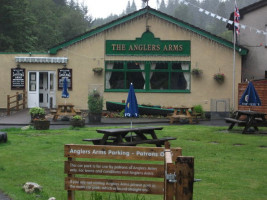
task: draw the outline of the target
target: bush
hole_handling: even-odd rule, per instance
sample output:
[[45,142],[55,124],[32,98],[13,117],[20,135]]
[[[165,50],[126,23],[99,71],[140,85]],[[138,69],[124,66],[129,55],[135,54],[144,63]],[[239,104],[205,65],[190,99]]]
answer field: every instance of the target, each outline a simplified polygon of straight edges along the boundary
[[88,105],[89,113],[93,113],[95,114],[102,113],[103,107],[103,98],[100,94],[95,88],[90,94],[89,92],[88,99]]

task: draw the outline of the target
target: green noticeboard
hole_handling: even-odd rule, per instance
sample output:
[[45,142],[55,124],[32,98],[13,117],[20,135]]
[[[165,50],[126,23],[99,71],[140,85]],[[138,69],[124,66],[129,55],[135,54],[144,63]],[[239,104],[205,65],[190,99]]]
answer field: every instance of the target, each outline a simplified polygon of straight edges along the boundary
[[190,56],[190,52],[191,50],[190,45],[190,41],[188,40],[160,40],[159,38],[155,38],[153,33],[149,31],[145,31],[147,32],[144,32],[141,38],[136,38],[136,40],[106,40],[106,55],[150,55],[173,56]]

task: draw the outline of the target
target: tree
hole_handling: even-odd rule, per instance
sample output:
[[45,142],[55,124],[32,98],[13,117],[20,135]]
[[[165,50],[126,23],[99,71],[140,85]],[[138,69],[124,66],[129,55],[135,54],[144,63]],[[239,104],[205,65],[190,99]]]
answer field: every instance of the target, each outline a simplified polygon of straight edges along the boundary
[[5,51],[28,52],[34,50],[34,47],[37,40],[37,36],[34,36],[31,28],[37,23],[33,15],[29,11],[29,5],[27,0],[1,0],[0,3],[0,51]]

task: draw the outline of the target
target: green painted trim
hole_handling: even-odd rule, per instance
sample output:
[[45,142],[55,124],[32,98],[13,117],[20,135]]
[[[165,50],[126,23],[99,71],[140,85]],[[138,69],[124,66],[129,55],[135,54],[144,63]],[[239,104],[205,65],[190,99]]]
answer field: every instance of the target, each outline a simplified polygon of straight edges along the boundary
[[[169,22],[177,25],[178,26],[191,31],[211,40],[215,41],[220,44],[229,48],[233,49],[234,47],[233,43],[226,40],[217,36],[186,23],[168,15],[158,11],[149,7],[142,9],[126,16],[120,18],[105,25],[96,28],[82,35],[76,37],[70,40],[58,45],[51,48],[48,52],[51,54],[56,54],[60,49],[65,48],[80,41],[99,33],[114,27],[123,23],[125,23],[135,18],[145,14],[148,13],[152,15],[156,16]],[[235,50],[241,55],[247,55],[248,51],[248,50],[244,48],[237,45],[236,44]]]
[[0,52],[0,54],[21,54],[26,55],[24,54],[28,55],[43,54],[49,54],[46,52]]
[[[145,78],[145,88],[149,88],[147,89],[135,89],[136,92],[143,93],[191,93],[191,75],[190,78],[190,89],[181,90],[169,89],[159,90],[161,89],[149,89],[150,72],[152,71],[161,72],[165,72],[169,73],[168,85],[170,85],[170,80],[171,82],[170,76],[172,72],[182,72],[191,74],[191,62],[189,61],[127,61],[116,60],[112,61],[105,61],[105,72],[104,79],[106,84],[106,72],[121,72],[125,73],[130,71],[133,72],[145,72],[146,77]],[[168,63],[168,69],[152,70],[149,68],[149,64],[154,62],[159,63]],[[127,63],[129,62],[134,62],[143,63],[144,65],[144,69],[128,70],[127,69]],[[174,63],[187,63],[189,66],[188,70],[185,70],[171,69],[171,64]],[[108,63],[115,63],[113,62],[118,62],[123,63],[123,68],[121,69],[108,69],[107,66]],[[130,90],[128,89],[106,89],[106,85],[104,85],[104,91],[107,92],[127,92]],[[124,78],[124,83],[125,85],[126,81]]]

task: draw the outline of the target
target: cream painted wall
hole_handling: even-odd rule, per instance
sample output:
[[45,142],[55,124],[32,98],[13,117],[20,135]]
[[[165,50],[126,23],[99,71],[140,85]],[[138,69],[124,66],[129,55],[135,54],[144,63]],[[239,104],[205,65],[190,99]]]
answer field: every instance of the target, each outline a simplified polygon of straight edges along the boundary
[[[146,30],[146,21],[145,17],[139,17],[125,24],[122,24],[116,27],[86,39],[59,51],[55,57],[68,57],[67,68],[71,68],[73,72],[73,88],[70,92],[70,98],[66,101],[74,104],[76,108],[83,109],[87,109],[87,98],[89,90],[97,88],[103,92],[105,101],[119,101],[126,100],[127,96],[127,92],[123,93],[119,92],[104,92],[104,72],[100,75],[95,74],[92,70],[95,67],[104,67],[105,61],[112,60],[116,60],[159,61],[163,60],[170,61],[191,61],[191,68],[198,67],[203,70],[203,75],[199,78],[191,77],[191,93],[137,93],[138,104],[151,104],[165,106],[181,106],[179,105],[191,106],[197,104],[203,105],[205,111],[210,111],[210,99],[223,99],[227,98],[232,99],[232,95],[233,53],[232,49],[223,46],[189,31],[187,31],[154,16],[150,16],[148,23],[150,31],[158,38],[162,40],[191,40],[191,57],[165,56],[105,56],[105,40],[134,40],[142,35]],[[1,54],[0,71],[4,78],[0,80],[1,88],[0,99],[1,97],[0,108],[6,108],[6,95],[17,92],[10,90],[10,68],[16,66],[15,60],[15,56],[29,56],[27,55]],[[26,68],[26,73],[30,70],[52,70],[56,71],[64,66],[57,64],[21,64],[21,68]],[[237,107],[237,88],[240,81],[241,63],[241,57],[236,53],[236,69],[235,100]],[[219,71],[225,74],[226,78],[224,84],[219,84],[213,79],[213,75]],[[66,100],[61,98],[61,91],[57,91],[57,103],[62,103]],[[50,55],[37,55],[46,57]]]

